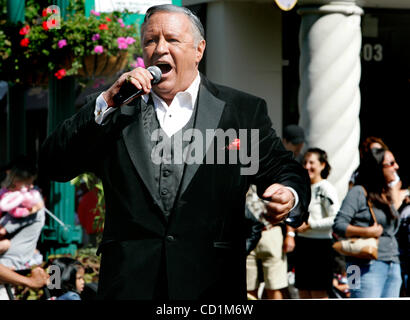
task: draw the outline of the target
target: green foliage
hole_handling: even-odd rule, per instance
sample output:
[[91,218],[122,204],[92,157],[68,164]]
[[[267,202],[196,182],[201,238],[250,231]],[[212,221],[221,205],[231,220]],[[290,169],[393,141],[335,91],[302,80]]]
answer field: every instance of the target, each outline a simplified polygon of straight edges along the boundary
[[[58,11],[53,11],[48,7],[41,6],[38,1],[26,0],[25,19],[24,23],[11,24],[7,19],[4,9],[0,14],[0,68],[3,80],[8,80],[17,83],[24,83],[27,70],[34,70],[40,73],[50,73],[58,78],[71,75],[77,75],[83,66],[84,56],[107,54],[109,56],[116,56],[126,52],[130,62],[141,54],[137,24],[125,26],[122,19],[125,19],[129,12],[98,13],[94,12],[88,17],[85,16],[84,7],[84,1],[78,0],[70,0],[69,5],[65,11],[66,16],[59,19]],[[119,40],[124,40],[121,47]]]
[[[4,32],[4,31],[0,29],[0,46],[2,49],[0,52],[0,61],[3,60],[5,60],[9,58],[11,54],[11,42],[7,36]],[[1,26],[1,21],[0,24]],[[1,68],[0,70],[1,72]]]
[[96,255],[97,248],[91,247],[87,247],[78,250],[77,253],[76,259],[82,263],[85,268],[85,273],[84,277],[85,283],[98,282],[98,279],[100,267],[100,256]]

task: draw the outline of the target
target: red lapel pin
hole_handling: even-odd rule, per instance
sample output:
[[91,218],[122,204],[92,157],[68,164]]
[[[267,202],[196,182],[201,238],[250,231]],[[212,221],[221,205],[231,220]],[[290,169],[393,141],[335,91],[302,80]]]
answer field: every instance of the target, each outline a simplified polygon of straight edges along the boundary
[[228,150],[239,150],[240,148],[240,139],[234,139],[227,147]]

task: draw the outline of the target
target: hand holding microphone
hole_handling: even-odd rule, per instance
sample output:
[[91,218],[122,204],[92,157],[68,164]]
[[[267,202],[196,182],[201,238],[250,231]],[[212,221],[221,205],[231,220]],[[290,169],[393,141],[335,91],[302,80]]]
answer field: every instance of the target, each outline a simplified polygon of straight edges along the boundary
[[103,96],[109,107],[119,107],[137,97],[148,93],[151,91],[152,85],[157,83],[161,80],[162,72],[157,66],[151,66],[146,69],[142,68],[137,68],[127,73],[124,73],[103,95]]

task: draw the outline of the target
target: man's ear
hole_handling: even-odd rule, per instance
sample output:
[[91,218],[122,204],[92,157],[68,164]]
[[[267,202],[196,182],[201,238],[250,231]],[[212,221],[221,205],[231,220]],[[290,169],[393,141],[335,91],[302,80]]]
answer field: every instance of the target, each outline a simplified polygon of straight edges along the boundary
[[206,41],[205,40],[201,40],[198,44],[197,46],[196,57],[196,62],[198,65],[203,56],[205,49],[206,45]]

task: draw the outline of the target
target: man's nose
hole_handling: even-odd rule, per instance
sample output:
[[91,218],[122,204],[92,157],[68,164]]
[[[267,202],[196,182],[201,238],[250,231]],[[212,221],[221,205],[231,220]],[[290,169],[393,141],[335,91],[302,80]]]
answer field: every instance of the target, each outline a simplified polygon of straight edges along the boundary
[[155,53],[159,55],[162,55],[168,52],[168,45],[167,41],[163,38],[160,38],[158,41],[157,45],[155,49]]

